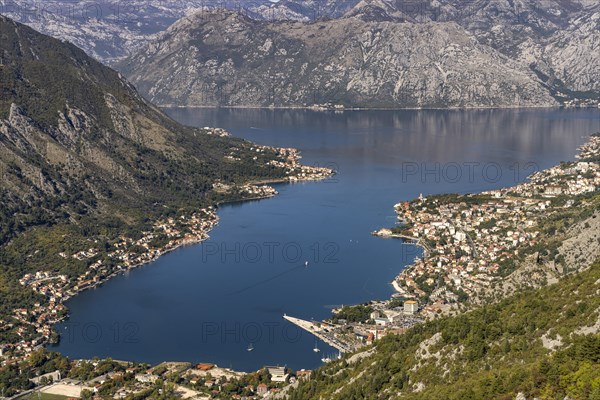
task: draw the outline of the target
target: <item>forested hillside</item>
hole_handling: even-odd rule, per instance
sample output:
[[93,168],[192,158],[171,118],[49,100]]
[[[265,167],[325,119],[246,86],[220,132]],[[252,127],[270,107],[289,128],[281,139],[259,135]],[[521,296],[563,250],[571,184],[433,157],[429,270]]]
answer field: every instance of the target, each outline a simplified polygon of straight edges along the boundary
[[[41,34],[0,15],[0,175],[0,299],[0,343],[6,334],[12,341],[19,338],[3,317],[14,313],[14,309],[45,301],[44,297],[35,294],[17,283],[25,273],[44,271],[65,274],[69,279],[80,275],[121,237],[136,239],[158,219],[189,215],[203,207],[224,200],[244,197],[236,192],[228,194],[212,190],[216,181],[234,186],[250,180],[285,177],[284,167],[273,165],[274,160],[285,161],[275,149],[263,148],[259,151],[251,143],[229,137],[217,131],[196,129],[182,126],[145,101],[120,74],[92,59],[75,46]],[[82,259],[70,255],[92,247],[100,251],[96,258]]]
[[523,292],[498,303],[456,316],[437,320],[418,326],[399,336],[391,335],[378,342],[374,354],[363,353],[364,358],[355,355],[326,366],[314,372],[310,380],[302,381],[297,389],[293,389],[290,399],[461,399],[513,399],[521,392],[526,398],[555,399],[600,399],[600,262],[596,262],[589,270],[565,278],[558,283],[535,291]]

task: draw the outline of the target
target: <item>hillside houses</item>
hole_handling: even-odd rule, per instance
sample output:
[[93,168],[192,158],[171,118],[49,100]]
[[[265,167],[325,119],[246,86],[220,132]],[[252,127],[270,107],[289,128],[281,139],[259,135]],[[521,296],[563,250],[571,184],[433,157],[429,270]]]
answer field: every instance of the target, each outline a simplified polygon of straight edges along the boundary
[[438,301],[453,303],[465,296],[474,296],[488,288],[507,271],[523,249],[537,245],[541,234],[536,228],[541,219],[572,205],[574,197],[595,192],[600,186],[600,135],[595,135],[579,149],[578,162],[564,163],[532,175],[527,182],[512,187],[469,196],[441,196],[429,198],[420,197],[412,202],[399,203],[395,207],[399,220],[404,223],[403,235],[415,238],[426,250],[424,257],[418,258],[397,277],[393,283],[399,294],[405,297],[427,297],[430,304]]

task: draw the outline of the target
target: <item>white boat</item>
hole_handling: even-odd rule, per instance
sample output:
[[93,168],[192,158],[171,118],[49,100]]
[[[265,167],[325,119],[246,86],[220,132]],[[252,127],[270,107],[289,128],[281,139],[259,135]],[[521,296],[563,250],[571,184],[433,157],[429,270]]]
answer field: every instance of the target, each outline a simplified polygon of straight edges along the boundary
[[314,352],[316,353],[320,352],[320,350],[317,345],[318,343],[317,344],[317,339],[315,339],[315,347],[313,349]]
[[304,265],[307,266],[309,265],[309,262],[307,261],[306,260]]
[[326,355],[321,359],[322,362],[327,363],[335,360],[339,360],[342,358],[342,354],[340,350],[336,356],[335,352],[334,354]]
[[253,344],[251,342],[247,349],[248,352],[250,352],[254,350]]

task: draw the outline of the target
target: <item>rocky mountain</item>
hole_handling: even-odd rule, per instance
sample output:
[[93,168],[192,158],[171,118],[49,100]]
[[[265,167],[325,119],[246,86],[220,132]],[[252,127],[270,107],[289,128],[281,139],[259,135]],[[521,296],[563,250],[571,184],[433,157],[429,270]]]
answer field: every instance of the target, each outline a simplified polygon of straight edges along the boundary
[[74,2],[70,1],[42,2],[27,0],[0,0],[0,13],[16,21],[27,25],[38,31],[72,43],[83,49],[94,58],[109,63],[113,60],[129,55],[143,43],[151,39],[153,35],[163,30],[186,13],[187,7],[179,2],[141,2],[132,2],[122,3],[105,1],[99,2]]
[[359,0],[283,0],[261,5],[256,4],[248,6],[246,2],[241,10],[229,7],[223,7],[235,11],[240,11],[253,18],[270,21],[277,20],[290,20],[307,22],[312,21],[332,19],[340,18],[356,5]]
[[[540,55],[536,62],[542,72],[551,78],[559,80],[563,88],[578,92],[590,92],[589,95],[599,99],[600,87],[600,5],[598,5],[593,13],[573,20],[571,25],[564,30],[559,31],[536,49]],[[526,44],[521,46],[522,51],[520,57],[526,60],[530,53]]]
[[178,105],[291,106],[330,102],[362,107],[491,107],[557,105],[539,78],[528,68],[488,46],[482,44],[455,22],[398,23],[394,21],[372,21],[356,16],[312,23],[281,21],[257,21],[238,13],[220,10],[209,13],[201,13],[183,18],[134,56],[119,64],[118,68],[152,101],[162,105]]
[[0,13],[43,33],[73,43],[95,58],[109,65],[132,54],[145,44],[154,39],[156,34],[163,31],[179,19],[191,13],[204,10],[225,9],[236,11],[260,20],[297,20],[308,21],[321,18],[334,18],[339,17],[356,4],[356,0],[301,0],[297,1],[285,0],[274,2],[267,0],[220,0],[216,1],[198,0],[183,1],[171,0],[130,0],[123,2],[112,0],[90,1],[55,0],[51,2],[41,2],[37,0],[0,0]]
[[38,31],[60,39],[69,41],[87,52],[91,56],[109,65],[116,61],[133,53],[144,44],[153,39],[154,35],[164,30],[174,22],[191,12],[211,8],[226,8],[239,10],[261,19],[261,12],[267,15],[270,2],[266,0],[247,0],[242,3],[234,0],[211,1],[201,0],[182,1],[170,0],[130,0],[126,2],[109,0],[87,1],[58,0],[50,2],[41,2],[37,0],[0,0],[0,13],[17,21],[28,25]]
[[0,15],[1,54],[0,75],[0,199],[0,283],[5,272],[2,246],[21,233],[37,227],[52,227],[66,224],[77,227],[84,238],[92,231],[112,230],[115,234],[160,217],[186,209],[192,210],[215,202],[213,184],[218,181],[224,184],[235,184],[258,178],[284,177],[283,169],[268,163],[280,159],[273,150],[256,151],[249,142],[214,134],[212,130],[189,128],[178,124],[143,99],[120,74],[92,59],[75,46],[43,35],[29,28]]
[[403,2],[383,0],[362,0],[346,14],[369,20],[407,22],[455,22],[474,35],[480,43],[491,47],[536,72],[552,90],[553,94],[576,92],[578,96],[598,98],[600,71],[598,63],[600,48],[598,39],[600,14],[600,3],[594,0],[550,0],[542,2],[531,0],[512,1],[502,0],[469,1],[461,0],[426,0],[414,2]]
[[145,45],[157,40],[157,35],[182,17],[194,13],[206,12],[205,18],[210,18],[215,9],[228,9],[262,21],[323,21],[351,16],[370,22],[424,23],[439,22],[455,22],[471,34],[482,44],[491,47],[535,73],[554,97],[561,101],[573,98],[598,99],[600,76],[598,40],[600,5],[596,0],[549,0],[541,2],[534,0],[415,0],[407,1],[385,0],[227,0],[215,1],[195,0],[184,2],[169,0],[132,0],[125,3],[105,0],[99,2],[58,0],[48,3],[31,0],[0,0],[0,13],[31,26],[35,29],[55,37],[72,42],[98,60],[111,65],[138,52]]

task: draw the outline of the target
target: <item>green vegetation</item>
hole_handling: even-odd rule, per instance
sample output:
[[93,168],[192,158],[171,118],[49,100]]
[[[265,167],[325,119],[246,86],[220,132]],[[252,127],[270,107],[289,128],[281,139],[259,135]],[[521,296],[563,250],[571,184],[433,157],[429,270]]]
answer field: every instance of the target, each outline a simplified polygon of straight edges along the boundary
[[59,395],[47,393],[44,393],[36,392],[23,397],[22,398],[22,399],[27,400],[65,400],[69,398],[66,396]]
[[[236,185],[250,181],[285,177],[285,171],[268,163],[278,157],[273,150],[256,151],[251,143],[238,139],[207,134],[204,130],[181,126],[142,99],[132,87],[116,72],[94,60],[74,46],[38,33],[32,29],[0,16],[0,53],[4,57],[0,70],[0,120],[10,119],[0,140],[0,270],[0,320],[11,324],[13,311],[16,307],[28,307],[45,300],[17,282],[26,273],[49,271],[73,277],[80,275],[94,262],[102,259],[106,266],[105,251],[122,235],[135,239],[158,219],[191,214],[201,208],[225,201],[243,199],[239,193],[216,193],[211,189],[216,181]],[[61,252],[71,254],[91,247],[100,248],[99,256],[85,261],[57,256]],[[20,336],[0,323],[0,343],[14,342],[30,336],[29,328]],[[233,154],[239,160],[234,162],[225,157]]]
[[6,397],[10,397],[19,391],[34,388],[33,383],[28,379],[58,370],[65,376],[70,367],[69,361],[64,357],[58,353],[48,352],[42,349],[32,353],[28,359],[19,364],[14,363],[0,367],[0,394]]
[[[114,394],[110,390],[120,387],[126,382],[132,383],[135,373],[145,372],[149,366],[144,364],[132,364],[133,372],[126,373],[126,369],[123,364],[109,359],[94,359],[90,361],[70,361],[59,353],[49,352],[43,348],[30,354],[28,358],[18,363],[14,363],[0,367],[0,396],[10,397],[21,390],[34,389],[34,384],[28,379],[59,370],[62,376],[81,381],[86,381],[108,373],[119,372],[122,376],[104,388],[105,394]],[[41,393],[42,400],[63,400],[64,396],[57,396]],[[38,392],[22,398],[33,400],[38,400]]]
[[[292,393],[291,400],[320,398],[349,400],[354,399],[511,399],[521,392],[529,398],[535,396],[541,399],[600,399],[600,336],[597,331],[584,329],[598,323],[600,305],[600,261],[589,270],[564,278],[559,283],[534,291],[523,292],[499,302],[453,317],[447,317],[417,326],[402,335],[385,337],[377,343],[375,354],[351,365],[344,359],[315,371],[310,381],[303,381]],[[554,352],[544,346],[544,340],[550,348],[554,339]],[[428,342],[427,351],[419,346]]]
[[70,369],[68,375],[69,378],[85,381],[89,380],[97,376],[112,372],[120,371],[121,372],[125,371],[125,368],[120,364],[110,359],[103,360],[93,360],[93,362],[83,361],[77,364]]
[[370,305],[343,306],[338,312],[334,313],[331,319],[332,323],[336,323],[340,320],[345,320],[348,322],[365,322],[370,319],[370,315],[373,311],[373,309]]
[[[176,386],[183,386],[212,398],[233,399],[237,396],[250,396],[255,393],[250,387],[256,388],[261,383],[267,384],[270,388],[276,387],[281,388],[286,384],[272,382],[268,370],[264,369],[236,377],[213,377],[209,372],[203,376],[197,376],[189,363],[163,363],[151,368],[146,364],[128,364],[107,359],[95,359],[87,361],[69,361],[57,353],[52,353],[42,349],[35,352],[27,359],[18,364],[0,367],[0,394],[13,395],[17,389],[33,389],[34,385],[28,379],[48,372],[61,371],[61,375],[78,381],[89,382],[101,376],[104,382],[98,389],[97,395],[105,399],[114,398],[119,389],[127,389],[134,393],[127,396],[126,400],[159,399],[169,400],[181,398]],[[44,400],[65,400],[62,396],[47,395],[37,392],[22,397],[27,400],[38,400],[38,395]],[[142,387],[135,377],[136,373],[146,375],[151,373],[154,377],[154,382]],[[90,389],[82,390],[82,399],[87,400],[96,395]],[[213,396],[213,389],[220,387],[218,396]],[[216,386],[206,384],[210,381]],[[23,371],[19,376],[18,370]]]

